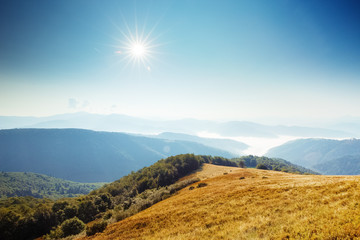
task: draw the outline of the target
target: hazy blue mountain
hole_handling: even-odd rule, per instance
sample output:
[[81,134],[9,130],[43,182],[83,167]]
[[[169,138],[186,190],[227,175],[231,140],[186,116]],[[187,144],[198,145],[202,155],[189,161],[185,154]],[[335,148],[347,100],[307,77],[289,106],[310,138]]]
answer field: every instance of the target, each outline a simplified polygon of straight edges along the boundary
[[87,194],[91,191],[103,186],[103,183],[79,183],[52,177],[42,174],[33,173],[25,172],[0,172],[0,198],[12,197],[31,196],[38,198],[44,198],[57,199],[67,197],[73,197],[85,194]]
[[324,174],[333,175],[359,175],[360,173],[360,155],[356,155],[358,156],[344,156],[339,158],[315,165],[314,168],[319,170],[320,171]]
[[[294,140],[277,147],[270,149],[265,156],[274,157],[279,157],[299,165],[310,168],[325,174],[329,172],[324,166],[335,160],[339,162],[344,160],[344,157],[355,156],[360,156],[360,139],[339,140],[319,139],[300,139],[298,140]],[[343,167],[339,164],[341,174],[353,174],[353,169],[344,163]],[[359,158],[351,158],[352,162]]]
[[208,132],[217,134],[226,137],[235,137],[239,136],[252,137],[263,137],[270,138],[282,135],[306,137],[322,137],[326,138],[339,137],[357,137],[356,133],[330,129],[293,126],[271,126],[242,121],[220,122],[191,119],[187,119],[167,121],[160,121],[150,120],[117,114],[105,115],[93,114],[81,112],[79,113],[57,115],[49,117],[30,118],[24,117],[0,117],[0,129],[19,128],[78,128],[102,131],[130,132],[134,133],[151,134],[165,132],[174,132],[195,135],[200,132]]
[[197,136],[179,133],[176,133],[166,132],[156,135],[152,135],[155,137],[172,140],[179,140],[195,142],[203,144],[212,147],[217,148],[231,152],[235,154],[242,155],[242,151],[248,148],[246,144],[241,142],[228,139],[203,138]]
[[234,157],[234,155],[225,151],[213,148],[197,143],[186,141],[165,140],[131,135],[122,133],[104,132],[98,132],[89,130],[75,129],[11,129],[9,130],[0,130],[0,170],[10,172],[31,172],[40,173],[56,177],[79,182],[108,182],[119,178],[130,172],[152,164],[158,160],[170,156],[185,153],[189,153],[221,156],[226,157]]
[[360,136],[360,119],[357,119],[357,120],[341,122],[339,122],[330,126],[328,126],[332,129],[336,129],[342,131],[348,132],[353,134],[353,135],[357,137]]
[[45,120],[44,118],[29,117],[25,117],[7,116],[0,116],[0,129],[5,129],[20,128],[29,125],[31,125],[39,123]]

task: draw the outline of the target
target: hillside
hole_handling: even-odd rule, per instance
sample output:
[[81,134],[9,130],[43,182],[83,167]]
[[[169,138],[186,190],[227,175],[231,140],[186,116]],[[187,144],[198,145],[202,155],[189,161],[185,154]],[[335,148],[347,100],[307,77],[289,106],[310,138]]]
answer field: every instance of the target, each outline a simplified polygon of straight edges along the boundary
[[[251,169],[240,169],[210,165],[206,165],[204,174],[221,173],[202,181],[206,186],[197,189],[198,183],[193,184],[194,188],[189,187],[182,190],[176,195],[164,200],[133,216],[108,226],[104,232],[91,237],[80,237],[80,239],[178,239],[310,239],[352,239],[360,236],[360,223],[358,219],[360,208],[358,201],[360,195],[358,191],[360,177],[354,176],[341,177],[333,176],[305,175],[298,175],[280,172]],[[202,176],[200,171],[192,176]]]
[[[331,161],[348,156],[360,156],[360,140],[358,139],[339,140],[321,139],[300,139],[298,140],[291,141],[280,146],[270,149],[266,154],[266,156],[283,158],[291,162],[320,172],[326,174],[327,170],[323,166],[327,165],[331,166]],[[360,174],[360,169],[353,169],[353,165],[341,165],[339,171],[343,174]]]
[[158,160],[169,156],[186,153],[202,154],[229,157],[235,156],[225,151],[213,148],[195,142],[156,139],[120,133],[100,132],[78,129],[13,129],[9,130],[0,130],[0,171],[13,172],[35,172],[73,181],[82,182],[108,182],[116,180],[132,171],[135,171],[145,166],[149,166]]
[[[48,238],[57,239],[70,235],[68,231],[63,229],[63,225],[69,222],[78,223],[80,227],[87,223],[90,229],[93,229],[92,225],[95,224],[94,230],[93,234],[100,231],[97,224],[104,226],[110,222],[118,221],[131,216],[173,195],[181,189],[189,185],[202,179],[230,173],[238,169],[238,165],[244,166],[242,161],[233,161],[221,157],[203,156],[197,156],[193,154],[183,154],[162,159],[149,167],[143,168],[136,172],[131,173],[114,182],[105,185],[87,195],[75,198],[61,199],[57,201],[48,201],[42,204],[36,199],[29,197],[15,197],[6,199],[0,202],[0,234],[0,238],[11,239],[27,239],[37,237],[47,233]],[[218,168],[213,171],[209,164],[222,165],[227,167]],[[267,163],[272,163],[277,161],[272,159]],[[297,173],[301,170],[294,169]],[[83,232],[83,228],[78,231]]]
[[41,174],[32,173],[14,172],[0,172],[0,199],[10,197],[33,196],[31,197],[42,198],[57,199],[67,197],[73,197],[86,194],[102,186],[102,183],[79,183],[56,178]]
[[355,156],[351,156],[347,155],[349,156],[345,156],[328,161],[327,162],[314,165],[314,168],[323,173],[323,174],[334,175],[356,175],[360,174],[360,157],[359,155]]

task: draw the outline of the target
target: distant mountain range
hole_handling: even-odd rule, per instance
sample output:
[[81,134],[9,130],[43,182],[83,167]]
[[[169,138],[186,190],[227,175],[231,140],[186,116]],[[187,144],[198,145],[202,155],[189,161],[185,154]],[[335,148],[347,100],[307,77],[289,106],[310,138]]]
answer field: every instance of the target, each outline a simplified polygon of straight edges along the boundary
[[314,168],[326,175],[359,175],[360,173],[360,155],[353,156],[349,155],[348,155],[341,157],[322,163],[314,165]]
[[80,128],[101,131],[129,132],[134,133],[151,134],[165,132],[172,132],[196,135],[200,132],[207,132],[219,135],[225,137],[254,137],[271,138],[280,136],[317,137],[334,138],[353,137],[360,136],[360,125],[349,124],[337,125],[339,127],[329,129],[321,128],[294,126],[272,126],[243,121],[220,122],[190,119],[166,121],[156,121],[116,114],[107,115],[93,114],[82,112],[77,113],[58,115],[47,117],[18,117],[0,116],[0,129],[23,128]]
[[171,140],[175,140],[188,141],[195,142],[208,146],[221,149],[229,152],[241,155],[243,155],[242,151],[248,148],[248,145],[245,144],[241,142],[228,139],[206,138],[202,138],[197,136],[179,133],[176,133],[167,132],[156,135],[153,135],[149,136],[152,137]]
[[158,160],[170,156],[185,153],[189,153],[229,157],[229,158],[237,156],[226,151],[206,146],[202,144],[188,141],[169,140],[129,135],[130,134],[107,132],[98,132],[89,130],[75,129],[11,129],[9,130],[0,130],[0,170],[10,172],[31,172],[40,173],[77,182],[108,182],[113,181],[131,172],[152,164]]
[[294,140],[277,147],[270,149],[265,156],[283,158],[291,162],[314,170],[324,174],[334,174],[336,175],[341,174],[349,175],[360,174],[360,140],[358,139],[341,140],[319,139],[300,139],[298,140]]

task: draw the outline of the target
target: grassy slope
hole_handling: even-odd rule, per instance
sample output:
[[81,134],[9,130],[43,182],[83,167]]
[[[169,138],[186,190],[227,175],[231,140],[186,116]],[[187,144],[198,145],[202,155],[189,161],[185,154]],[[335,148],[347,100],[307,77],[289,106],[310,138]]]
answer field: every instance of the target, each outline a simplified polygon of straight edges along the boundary
[[[176,195],[161,202],[131,217],[108,226],[104,233],[95,235],[92,239],[255,239],[259,238],[270,239],[288,238],[293,239],[306,239],[315,238],[319,239],[348,238],[360,236],[360,208],[359,204],[360,194],[360,176],[335,176],[297,175],[280,172],[251,169],[243,169],[209,165],[205,165],[204,171],[196,174],[201,175],[208,186],[191,190],[185,188]],[[207,175],[212,178],[206,179]]]

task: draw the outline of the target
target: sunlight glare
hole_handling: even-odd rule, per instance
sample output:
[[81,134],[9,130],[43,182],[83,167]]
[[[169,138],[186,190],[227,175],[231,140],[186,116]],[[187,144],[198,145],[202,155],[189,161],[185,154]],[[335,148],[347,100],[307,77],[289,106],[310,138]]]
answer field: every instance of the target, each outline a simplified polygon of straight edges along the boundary
[[146,53],[146,49],[144,45],[140,43],[134,43],[131,47],[131,51],[132,55],[134,55],[136,57],[143,57]]
[[155,28],[155,25],[148,33],[145,29],[145,25],[140,30],[137,23],[132,31],[125,21],[123,29],[118,28],[123,36],[123,39],[119,41],[119,44],[115,46],[117,48],[115,53],[122,56],[122,61],[127,62],[124,66],[125,69],[128,65],[132,65],[132,67],[140,67],[149,72],[151,71],[150,62],[151,59],[155,59],[155,55],[158,53],[154,50],[160,45],[154,43],[157,38],[154,38],[151,36]]

